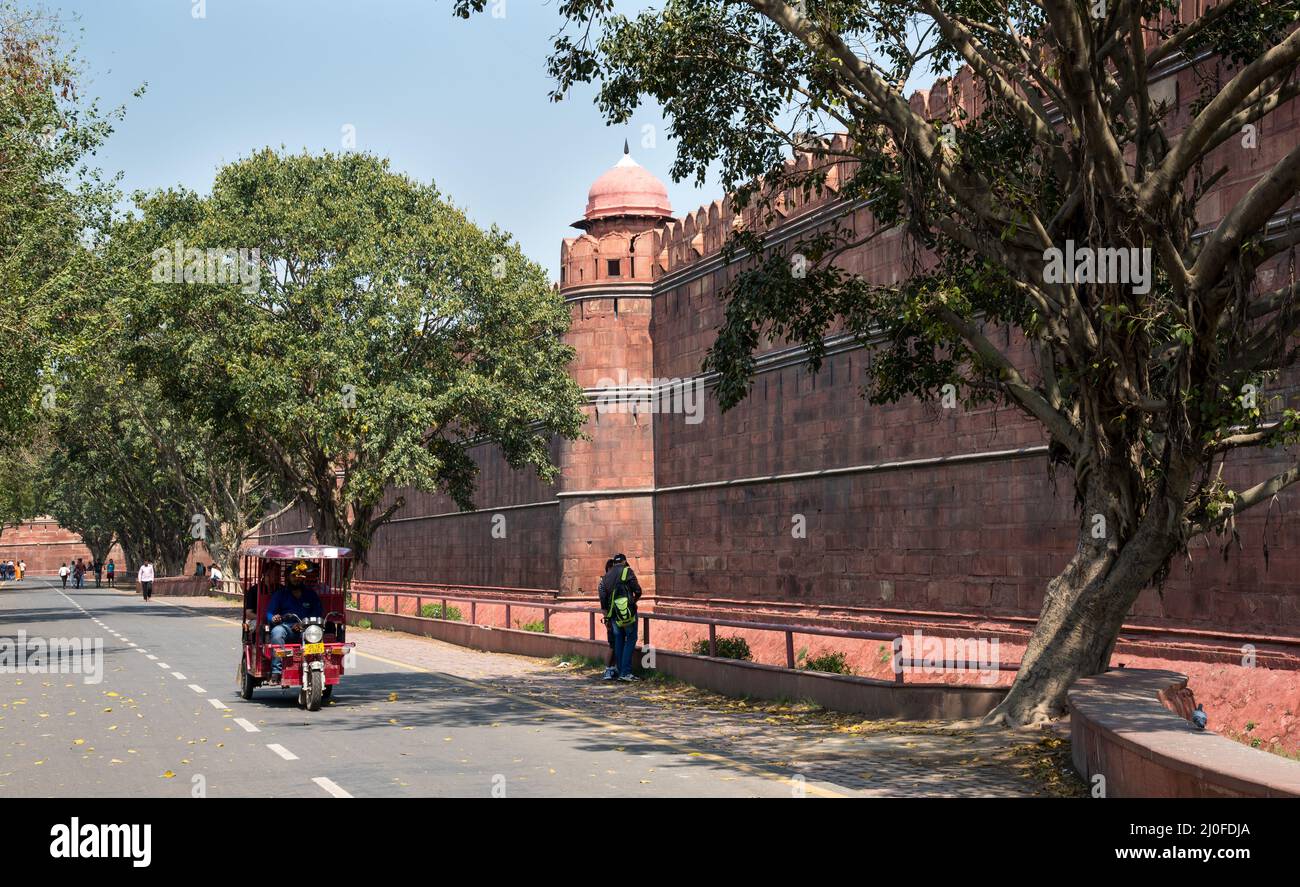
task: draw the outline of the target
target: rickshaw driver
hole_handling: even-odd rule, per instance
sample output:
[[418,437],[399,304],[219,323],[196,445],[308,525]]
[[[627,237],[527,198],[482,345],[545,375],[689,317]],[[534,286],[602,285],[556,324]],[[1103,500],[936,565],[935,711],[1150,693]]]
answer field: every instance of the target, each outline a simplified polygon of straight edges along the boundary
[[[282,645],[294,642],[294,634],[303,630],[298,621],[285,622],[285,616],[292,614],[302,619],[323,615],[321,602],[316,590],[305,581],[310,568],[303,561],[290,569],[287,586],[281,586],[272,597],[267,613],[267,621],[271,625],[270,638],[272,644]],[[270,677],[273,681],[280,678],[282,671],[281,656],[274,655]]]

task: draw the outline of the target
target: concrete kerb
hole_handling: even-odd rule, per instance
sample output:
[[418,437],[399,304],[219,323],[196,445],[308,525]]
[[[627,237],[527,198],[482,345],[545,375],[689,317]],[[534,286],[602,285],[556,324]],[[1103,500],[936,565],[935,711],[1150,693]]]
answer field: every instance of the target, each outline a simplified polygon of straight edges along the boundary
[[1183,717],[1170,710],[1160,698],[1186,690],[1187,676],[1167,670],[1118,669],[1078,680],[1069,691],[1072,755],[1076,767],[1088,782],[1104,785],[1106,797],[1300,797],[1300,763],[1252,748],[1211,732],[1199,732]]

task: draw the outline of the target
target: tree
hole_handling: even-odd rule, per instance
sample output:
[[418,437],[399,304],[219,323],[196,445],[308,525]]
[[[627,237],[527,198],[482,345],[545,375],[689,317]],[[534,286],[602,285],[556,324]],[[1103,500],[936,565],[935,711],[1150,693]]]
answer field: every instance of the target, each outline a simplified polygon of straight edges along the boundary
[[[1296,440],[1297,416],[1252,396],[1296,361],[1293,339],[1300,316],[1291,264],[1300,228],[1277,223],[1300,186],[1300,145],[1290,144],[1221,218],[1206,199],[1224,178],[1229,151],[1243,150],[1300,96],[1298,0],[1224,0],[1196,21],[1181,21],[1171,0],[670,0],[633,18],[614,14],[610,0],[564,0],[559,8],[570,24],[557,37],[550,63],[559,99],[575,84],[599,81],[598,103],[610,123],[624,123],[647,96],[663,105],[678,145],[674,177],[703,179],[714,163],[749,223],[729,244],[730,256],[749,261],[728,293],[727,318],[705,364],[720,373],[724,409],[747,396],[757,347],[770,335],[807,345],[813,370],[821,364],[823,334],[836,322],[873,342],[869,395],[876,401],[934,397],[945,384],[957,385],[966,401],[1010,403],[1043,426],[1053,462],[1072,472],[1080,518],[1076,553],[1050,585],[1016,680],[990,720],[1024,724],[1060,713],[1074,679],[1106,669],[1122,620],[1142,589],[1162,579],[1172,560],[1198,533],[1231,531],[1232,519],[1300,479],[1300,464],[1236,490],[1223,480],[1224,460],[1246,448],[1286,446]],[[870,200],[872,231],[830,225],[781,246],[764,242],[762,231],[783,191],[819,191],[836,163],[845,174],[837,193],[847,201]],[[916,256],[916,273],[896,285],[869,282],[836,266],[840,254],[902,225]],[[960,66],[971,69],[976,111],[953,101],[947,116],[932,120],[908,103],[904,83]],[[1161,98],[1151,75],[1176,64],[1193,66],[1201,85],[1186,122]],[[1062,269],[1064,255],[1132,259],[1137,280],[1081,264]],[[481,12],[485,0],[458,0],[457,13]],[[1015,330],[1009,347],[992,330]]]
[[41,419],[40,407],[53,404],[58,391],[44,374],[61,360],[69,359],[94,331],[94,326],[80,324],[80,314],[94,305],[94,278],[88,275],[86,244],[107,217],[113,194],[82,162],[110,131],[109,119],[81,100],[78,85],[82,73],[55,17],[0,1],[0,293],[0,410],[0,450],[21,443]]
[[205,426],[228,431],[307,508],[319,542],[352,548],[363,563],[375,533],[404,503],[390,488],[445,489],[461,507],[471,507],[476,470],[468,449],[483,439],[495,440],[510,465],[553,477],[547,442],[553,434],[576,437],[581,428],[581,392],[565,372],[573,352],[560,341],[569,315],[540,268],[526,260],[504,232],[480,230],[433,189],[390,171],[386,162],[367,155],[286,156],[266,150],[219,170],[210,198],[172,192],[139,197],[142,226],[153,232],[153,253],[137,253],[138,282],[121,293],[122,313],[132,320],[130,361],[142,374],[155,379],[180,413]]
[[129,570],[135,570],[146,558],[156,563],[162,575],[181,575],[193,543],[193,507],[156,445],[154,435],[139,415],[153,415],[151,404],[138,388],[128,391],[124,376],[110,375],[105,364],[92,366],[82,365],[78,374],[63,377],[61,388],[66,393],[54,411],[53,434],[57,444],[45,463],[41,487],[45,511],[59,521],[60,525],[79,534],[97,558],[105,559],[114,539],[122,546]]

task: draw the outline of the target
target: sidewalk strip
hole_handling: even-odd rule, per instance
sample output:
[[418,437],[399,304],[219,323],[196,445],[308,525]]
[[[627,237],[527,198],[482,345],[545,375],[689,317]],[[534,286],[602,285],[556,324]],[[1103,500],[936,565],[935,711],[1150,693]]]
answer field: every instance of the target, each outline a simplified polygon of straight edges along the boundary
[[[593,716],[505,690],[485,683],[395,660],[356,650],[359,656],[422,673],[435,675],[453,682],[541,709],[559,713],[607,731],[664,747],[702,761],[786,784],[791,784],[791,776],[711,752],[700,751],[675,741],[602,720]],[[823,797],[843,798],[849,796],[812,784],[807,784],[802,787],[806,793]]]

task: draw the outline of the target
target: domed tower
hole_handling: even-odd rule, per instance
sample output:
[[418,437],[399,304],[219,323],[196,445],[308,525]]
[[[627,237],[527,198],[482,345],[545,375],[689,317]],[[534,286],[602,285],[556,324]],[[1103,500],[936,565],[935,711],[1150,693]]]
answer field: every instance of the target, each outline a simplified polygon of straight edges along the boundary
[[591,186],[584,217],[572,225],[584,233],[564,241],[561,259],[561,292],[571,311],[571,325],[565,340],[577,350],[570,372],[588,394],[586,432],[591,440],[565,441],[561,444],[559,492],[561,504],[561,595],[593,595],[607,559],[620,551],[626,554],[647,593],[654,589],[654,416],[645,403],[634,403],[634,392],[655,378],[650,324],[659,227],[673,219],[666,186],[629,156],[625,143],[623,158]]

